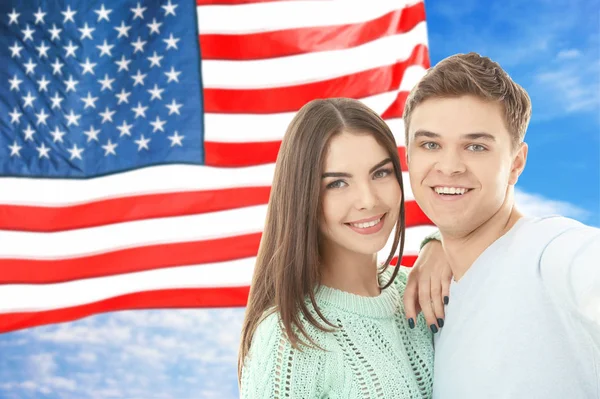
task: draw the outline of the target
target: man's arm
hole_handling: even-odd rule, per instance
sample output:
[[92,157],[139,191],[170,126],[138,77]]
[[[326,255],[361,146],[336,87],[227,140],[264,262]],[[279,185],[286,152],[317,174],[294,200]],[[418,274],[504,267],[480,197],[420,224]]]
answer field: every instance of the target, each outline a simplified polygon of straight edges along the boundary
[[558,301],[576,317],[580,319],[600,349],[600,229],[587,226],[582,226],[569,229],[557,236],[547,245],[540,259],[540,273],[545,284]]

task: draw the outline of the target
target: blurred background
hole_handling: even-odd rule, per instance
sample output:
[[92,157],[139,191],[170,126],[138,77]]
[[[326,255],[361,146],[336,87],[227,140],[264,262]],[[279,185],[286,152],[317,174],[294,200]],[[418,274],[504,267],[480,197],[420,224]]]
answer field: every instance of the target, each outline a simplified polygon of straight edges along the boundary
[[[533,103],[533,115],[525,140],[529,145],[528,164],[517,186],[517,205],[528,215],[561,214],[600,228],[600,2],[592,0],[513,0],[493,1],[459,0],[455,1],[427,0],[425,4],[427,43],[431,66],[454,53],[475,51],[496,61],[520,84],[528,91]],[[76,321],[29,328],[0,334],[0,398],[238,398],[236,367],[240,328],[244,312],[244,307],[220,307],[204,309],[177,309],[124,311],[93,315]],[[221,1],[221,6],[199,1],[198,14],[202,26],[202,7],[235,7],[234,1]],[[246,4],[249,19],[252,12],[268,12],[270,2],[258,2],[259,9]],[[64,9],[69,1],[57,1],[37,4]],[[411,239],[414,244],[429,227],[420,226]],[[149,1],[146,7],[160,9],[167,1]],[[269,18],[286,20],[276,8]],[[178,13],[183,9],[184,0],[177,0],[170,4],[179,4]],[[4,12],[0,17],[5,26],[9,17]],[[357,3],[345,1],[347,8],[358,7]],[[30,15],[37,11],[36,7],[21,13]],[[405,2],[398,0],[398,8],[403,9]],[[403,132],[394,131],[397,137],[403,136]]]

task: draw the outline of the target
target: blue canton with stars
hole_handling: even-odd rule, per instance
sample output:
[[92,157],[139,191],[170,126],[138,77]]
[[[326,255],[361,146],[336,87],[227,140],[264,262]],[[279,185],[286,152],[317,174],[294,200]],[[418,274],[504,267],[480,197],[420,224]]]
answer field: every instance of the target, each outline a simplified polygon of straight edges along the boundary
[[151,165],[177,163],[200,164],[204,163],[202,93],[196,7],[194,0],[177,0],[127,1],[123,0],[81,1],[3,0],[0,4],[0,163],[0,175],[38,177],[90,177],[124,171]]

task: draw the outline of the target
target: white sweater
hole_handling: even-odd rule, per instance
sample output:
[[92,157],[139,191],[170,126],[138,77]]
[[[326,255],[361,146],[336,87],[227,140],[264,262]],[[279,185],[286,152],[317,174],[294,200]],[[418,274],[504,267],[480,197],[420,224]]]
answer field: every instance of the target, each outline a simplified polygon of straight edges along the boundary
[[524,398],[564,399],[569,398],[600,398],[600,230],[563,217],[521,218],[511,230],[487,248],[458,282],[452,281],[450,289],[450,301],[446,308],[445,325],[435,337],[435,353],[433,397],[441,399]]

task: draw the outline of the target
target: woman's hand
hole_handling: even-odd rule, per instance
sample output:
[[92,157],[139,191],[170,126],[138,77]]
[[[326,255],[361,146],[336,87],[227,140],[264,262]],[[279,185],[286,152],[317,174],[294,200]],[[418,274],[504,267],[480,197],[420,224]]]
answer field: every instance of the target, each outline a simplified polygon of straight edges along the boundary
[[422,311],[432,332],[436,333],[439,328],[443,327],[445,315],[443,306],[449,303],[449,287],[452,276],[451,270],[444,253],[441,242],[437,240],[431,240],[424,246],[409,274],[404,296],[404,303],[406,315],[410,328],[414,327],[418,312]]

